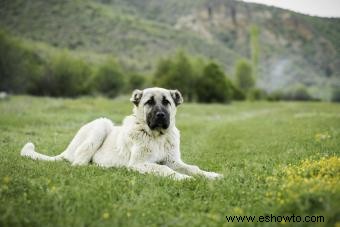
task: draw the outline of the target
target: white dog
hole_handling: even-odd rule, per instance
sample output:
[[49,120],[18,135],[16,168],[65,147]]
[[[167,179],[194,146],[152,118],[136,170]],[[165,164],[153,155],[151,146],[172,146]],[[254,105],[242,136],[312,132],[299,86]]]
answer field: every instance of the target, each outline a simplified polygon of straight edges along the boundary
[[133,114],[124,119],[122,126],[114,126],[110,120],[105,118],[99,118],[83,126],[77,133],[65,151],[59,155],[52,157],[41,154],[35,151],[33,143],[27,143],[21,151],[21,155],[36,159],[50,161],[55,161],[64,159],[69,161],[74,165],[85,165],[92,161],[92,162],[104,167],[119,167],[124,166],[142,173],[153,173],[162,176],[169,176],[178,180],[191,178],[191,175],[200,175],[212,179],[222,177],[222,175],[217,173],[204,171],[196,166],[186,164],[181,160],[180,153],[180,135],[179,131],[175,126],[176,107],[183,102],[180,92],[176,90],[168,90],[161,88],[150,88],[142,91],[138,89],[134,91],[130,100],[134,103]]

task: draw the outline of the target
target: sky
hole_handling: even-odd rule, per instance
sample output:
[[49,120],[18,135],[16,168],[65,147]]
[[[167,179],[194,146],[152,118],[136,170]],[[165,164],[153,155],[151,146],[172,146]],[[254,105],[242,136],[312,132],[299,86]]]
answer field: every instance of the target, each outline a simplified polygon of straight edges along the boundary
[[291,10],[297,12],[314,16],[325,17],[340,17],[340,0],[244,0],[242,1],[248,2],[252,2],[270,5],[282,8]]

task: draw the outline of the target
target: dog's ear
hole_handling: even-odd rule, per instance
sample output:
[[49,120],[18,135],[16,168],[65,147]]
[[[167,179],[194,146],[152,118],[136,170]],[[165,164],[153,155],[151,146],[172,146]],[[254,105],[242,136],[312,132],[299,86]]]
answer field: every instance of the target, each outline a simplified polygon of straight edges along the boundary
[[171,97],[172,97],[176,106],[177,106],[183,103],[183,98],[181,94],[178,90],[170,90]]
[[141,90],[135,89],[137,90],[134,90],[130,99],[130,101],[136,105],[137,107],[142,97],[143,93],[143,91]]

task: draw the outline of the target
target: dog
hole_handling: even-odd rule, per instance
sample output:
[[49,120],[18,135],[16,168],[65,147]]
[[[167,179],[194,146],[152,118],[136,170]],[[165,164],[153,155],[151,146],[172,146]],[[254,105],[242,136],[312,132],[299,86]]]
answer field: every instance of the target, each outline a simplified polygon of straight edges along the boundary
[[89,164],[91,162],[103,167],[125,167],[143,173],[152,173],[161,176],[170,177],[176,180],[180,180],[189,179],[196,175],[214,179],[221,178],[223,175],[213,172],[203,171],[199,167],[192,165],[188,165],[181,160],[180,149],[180,134],[175,125],[176,108],[183,102],[182,94],[177,90],[169,90],[155,87],[142,90],[134,90],[130,99],[134,106],[132,115],[125,117],[122,126],[115,126],[110,119],[104,118],[97,119],[81,127],[64,152],[56,156],[52,157],[36,152],[33,143],[28,143],[21,149],[21,155],[39,160],[52,161],[67,160],[76,166]]

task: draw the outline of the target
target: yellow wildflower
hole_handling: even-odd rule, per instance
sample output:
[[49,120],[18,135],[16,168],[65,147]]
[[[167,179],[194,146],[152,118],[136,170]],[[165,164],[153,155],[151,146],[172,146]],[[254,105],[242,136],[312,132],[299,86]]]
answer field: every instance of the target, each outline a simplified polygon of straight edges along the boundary
[[10,181],[11,180],[9,176],[5,176],[3,179],[3,183],[6,184],[8,184]]
[[104,212],[102,215],[102,219],[106,220],[107,219],[111,216],[110,215],[108,212]]
[[317,133],[315,136],[315,140],[318,141],[326,140],[327,139],[331,138],[331,136],[327,133]]

